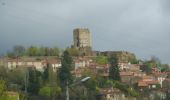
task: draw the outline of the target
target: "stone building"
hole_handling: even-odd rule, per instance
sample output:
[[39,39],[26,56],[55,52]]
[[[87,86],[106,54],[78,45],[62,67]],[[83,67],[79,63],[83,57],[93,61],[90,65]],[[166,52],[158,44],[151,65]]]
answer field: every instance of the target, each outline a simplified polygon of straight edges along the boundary
[[92,47],[91,40],[91,34],[89,30],[90,29],[84,28],[76,28],[78,29],[74,29],[73,33],[74,43],[74,47],[83,48],[88,47]]
[[79,55],[86,56],[92,55],[92,44],[91,40],[92,42],[91,38],[91,34],[89,30],[90,29],[84,28],[77,28],[73,30],[73,37],[74,43],[73,48],[79,48],[77,49],[81,52],[80,53]]

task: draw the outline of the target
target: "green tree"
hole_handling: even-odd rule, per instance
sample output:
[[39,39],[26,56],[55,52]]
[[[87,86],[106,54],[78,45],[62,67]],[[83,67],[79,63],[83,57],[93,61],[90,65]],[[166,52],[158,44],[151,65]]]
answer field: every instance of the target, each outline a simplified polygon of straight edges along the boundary
[[51,95],[51,88],[49,86],[45,86],[41,88],[39,92],[39,95],[47,97],[50,97]]
[[109,71],[109,77],[110,79],[120,81],[121,80],[120,77],[120,72],[119,74],[120,71],[119,70],[118,61],[116,57],[112,56],[111,56],[109,60],[110,62],[110,66],[111,64]]
[[110,63],[108,62],[108,58],[105,56],[99,56],[97,57],[96,58],[96,62],[103,65],[106,64]]
[[43,82],[46,83],[47,83],[49,79],[49,75],[50,65],[48,63],[47,66],[44,71],[43,74],[42,78],[43,76]]
[[41,76],[40,72],[34,69],[29,69],[29,81],[28,88],[28,92],[32,94],[37,95],[39,91],[40,87],[40,82],[39,77],[41,77]]
[[60,50],[59,48],[55,47],[53,49],[52,47],[51,56],[59,56]]
[[80,54],[80,50],[79,52],[78,48],[67,48],[67,50],[71,56],[79,56]]
[[5,79],[9,76],[8,75],[6,68],[4,66],[0,66],[0,79]]
[[5,93],[7,87],[6,86],[6,82],[4,80],[0,80],[0,98],[1,100],[5,100],[5,96],[6,98]]
[[73,78],[71,73],[72,67],[72,59],[68,51],[64,51],[64,52],[62,60],[62,66],[59,73],[59,77],[60,79],[61,85],[65,87],[68,81],[69,84],[70,83],[72,82]]
[[25,48],[24,47],[20,45],[17,45],[13,47],[13,51],[16,57],[17,56],[18,57],[19,56],[23,56],[25,53]]
[[23,69],[17,68],[15,69],[14,69],[10,71],[8,71],[8,80],[9,86],[7,87],[11,90],[12,90],[16,91],[17,89],[17,91],[24,87],[25,83],[24,85],[25,75],[25,71]]
[[32,46],[28,48],[27,51],[28,55],[31,56],[37,56],[38,54],[38,48],[34,46]]
[[53,98],[54,100],[55,96],[59,95],[57,94],[60,94],[61,90],[61,88],[56,86],[57,87],[45,86],[41,88],[39,92],[39,95],[46,98],[47,100],[51,99],[50,100]]
[[57,73],[54,71],[53,70],[52,66],[49,64],[47,64],[47,68],[45,70],[43,74],[44,85],[40,90],[40,91],[41,96],[45,96],[47,98],[53,99],[51,98],[55,99],[60,93],[61,91],[61,87],[60,89],[58,79],[57,77]]

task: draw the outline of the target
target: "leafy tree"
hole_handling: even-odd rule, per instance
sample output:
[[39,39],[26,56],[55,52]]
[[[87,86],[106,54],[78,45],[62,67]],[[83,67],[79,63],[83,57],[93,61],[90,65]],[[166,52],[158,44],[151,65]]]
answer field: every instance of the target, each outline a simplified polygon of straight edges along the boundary
[[48,98],[52,98],[50,99],[54,98],[53,99],[60,94],[61,90],[61,87],[60,89],[57,77],[57,73],[53,71],[53,69],[51,65],[49,64],[47,64],[47,68],[45,70],[43,74],[43,79],[45,84],[44,85],[40,90],[39,94]]
[[110,63],[108,62],[108,58],[104,56],[99,56],[97,57],[96,58],[96,62],[103,65],[106,64]]
[[71,56],[79,56],[80,54],[80,50],[79,52],[78,48],[67,48],[67,50]]
[[51,95],[51,88],[49,86],[45,86],[40,89],[39,93],[41,96],[50,97]]
[[111,56],[109,60],[110,62],[110,66],[111,64],[109,72],[109,77],[110,79],[120,81],[120,72],[119,74],[120,71],[119,70],[118,61],[116,57],[112,56],[112,58]]
[[59,56],[60,51],[59,48],[55,47],[53,49],[52,47],[51,56]]
[[43,74],[42,78],[43,77],[44,84],[45,83],[47,83],[49,78],[49,74],[50,66],[48,63],[47,66],[44,71]]
[[58,87],[45,86],[41,88],[39,92],[39,95],[44,97],[48,99],[48,100],[54,98],[56,94],[57,95],[60,94],[61,90],[61,89],[62,88]]
[[13,47],[13,51],[16,57],[17,56],[23,56],[25,53],[25,48],[24,47],[20,45],[17,45]]
[[28,88],[28,92],[30,92],[30,93],[35,95],[38,94],[40,87],[40,82],[39,77],[41,77],[41,75],[37,70],[33,69],[29,69],[29,81]]
[[140,94],[136,91],[134,91],[136,90],[132,88],[128,88],[127,90],[130,95],[134,97],[138,97],[139,95]]
[[24,73],[23,69],[16,68],[18,69],[14,69],[10,71],[8,71],[8,79],[9,87],[7,87],[11,90],[18,90],[24,87],[25,83],[24,85],[25,75],[25,71]]
[[6,97],[5,92],[7,87],[6,86],[6,82],[4,80],[0,80],[0,100],[7,100],[5,99]]
[[26,51],[24,47],[20,45],[17,45],[13,47],[13,50],[7,53],[7,56],[11,58],[22,56],[24,56],[26,53]]
[[0,66],[0,79],[5,79],[9,76],[8,75],[6,68],[4,66]]
[[38,54],[38,48],[34,46],[32,46],[28,48],[27,51],[28,55],[31,56],[37,56]]
[[39,50],[38,55],[41,56],[45,56],[46,52],[45,51],[45,47],[40,47]]

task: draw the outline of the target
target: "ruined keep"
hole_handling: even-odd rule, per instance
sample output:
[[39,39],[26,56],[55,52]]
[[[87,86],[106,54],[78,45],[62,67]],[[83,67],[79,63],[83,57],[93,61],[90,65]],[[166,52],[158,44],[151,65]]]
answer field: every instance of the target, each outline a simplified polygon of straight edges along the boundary
[[89,30],[90,29],[84,28],[76,28],[78,29],[74,29],[73,33],[74,43],[74,47],[83,48],[90,47],[91,48],[92,47],[91,40],[91,34]]
[[74,43],[73,47],[76,48],[77,48],[81,51],[81,55],[91,55],[92,51],[92,47],[91,34],[88,28],[77,28],[73,30],[73,37]]

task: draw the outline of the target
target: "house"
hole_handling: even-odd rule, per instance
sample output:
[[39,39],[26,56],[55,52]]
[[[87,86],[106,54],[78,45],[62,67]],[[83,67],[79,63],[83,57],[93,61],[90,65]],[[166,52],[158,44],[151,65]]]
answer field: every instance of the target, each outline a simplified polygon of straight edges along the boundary
[[153,73],[152,75],[155,79],[156,80],[158,81],[161,86],[162,89],[162,84],[165,79],[166,79],[167,75],[167,73]]
[[170,89],[170,78],[166,78],[162,83],[163,88],[166,89]]
[[160,69],[156,67],[152,67],[152,71],[153,75],[155,73],[161,73],[161,70]]
[[79,68],[75,69],[75,70],[71,72],[75,77],[82,77],[82,75],[85,70],[85,68]]
[[146,89],[154,89],[158,88],[159,81],[158,83],[158,81],[153,78],[155,77],[149,76],[144,76],[143,79],[138,82],[138,86],[141,90]]
[[119,63],[120,70],[122,71],[126,70],[127,71],[142,71],[140,69],[140,65],[138,64],[124,63]]
[[34,67],[38,70],[42,70],[43,68],[43,66],[42,61],[38,61],[31,59],[23,60],[25,59],[8,59],[7,62],[7,68],[10,69],[16,68],[19,67]]
[[76,69],[82,67],[80,68],[85,67],[89,67],[91,62],[92,62],[92,59],[83,57],[76,57],[78,58],[73,58],[74,69],[75,68]]
[[62,64],[61,66],[61,60],[59,59],[45,59],[47,60],[43,61],[43,66],[46,67],[48,63],[49,65],[50,63],[50,65],[55,73],[57,70],[57,69],[61,68]]
[[53,71],[57,71],[55,70],[61,67],[61,63],[60,59],[44,59],[46,58],[39,59],[31,57],[26,57],[28,58],[21,58],[11,59],[7,59],[5,63],[6,63],[6,67],[9,69],[13,69],[18,67],[22,67],[26,68],[33,67],[37,70],[42,72],[47,65],[48,64],[49,64],[53,67]]
[[136,83],[139,83],[137,82],[141,80],[144,75],[145,77],[145,74],[141,72],[137,72],[127,71],[124,71],[120,72],[121,81],[124,83],[125,83],[129,85],[132,85]]
[[119,89],[115,88],[104,88],[100,90],[99,89],[98,100],[125,100],[126,98],[125,99],[125,94],[120,91]]

